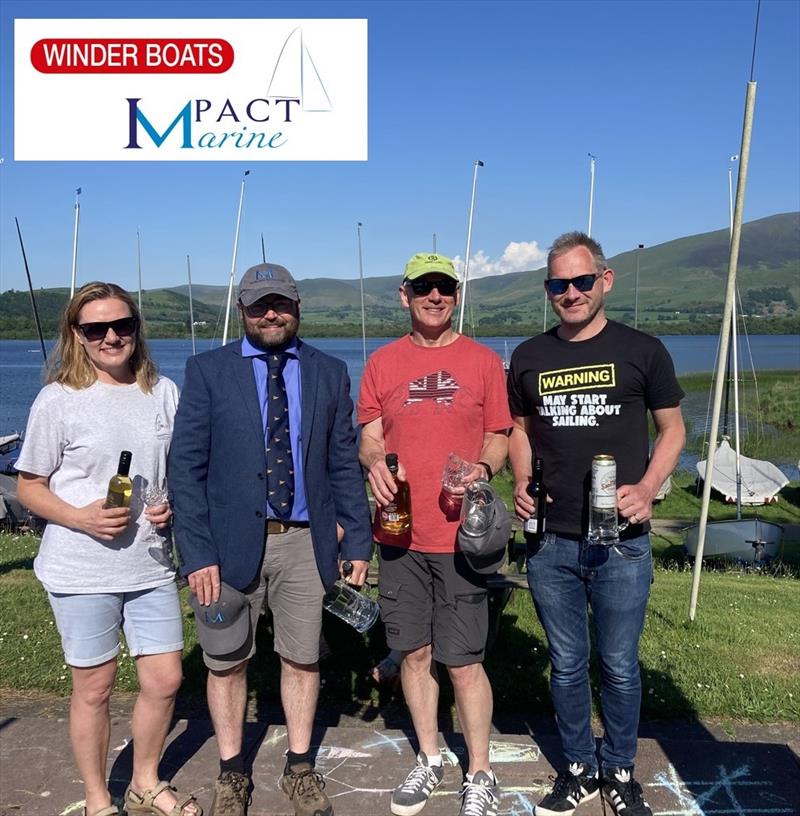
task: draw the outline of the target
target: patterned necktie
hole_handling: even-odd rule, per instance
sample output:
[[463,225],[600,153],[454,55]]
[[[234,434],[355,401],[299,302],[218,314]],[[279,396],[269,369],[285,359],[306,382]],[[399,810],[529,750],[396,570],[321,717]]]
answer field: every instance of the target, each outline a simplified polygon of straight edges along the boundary
[[291,445],[288,402],[283,373],[287,357],[284,352],[265,355],[268,368],[267,428],[266,449],[268,502],[279,520],[290,521],[294,494],[294,478]]

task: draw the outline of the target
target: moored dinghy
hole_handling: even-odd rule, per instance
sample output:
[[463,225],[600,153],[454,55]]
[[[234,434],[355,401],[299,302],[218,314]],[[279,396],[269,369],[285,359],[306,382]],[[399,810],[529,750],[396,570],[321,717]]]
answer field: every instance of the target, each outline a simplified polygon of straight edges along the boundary
[[[703,557],[717,559],[757,563],[776,558],[779,554],[783,533],[783,526],[759,519],[732,519],[725,521],[709,522],[707,525]],[[684,530],[684,544],[687,554],[692,557],[696,556],[699,526],[695,525]]]

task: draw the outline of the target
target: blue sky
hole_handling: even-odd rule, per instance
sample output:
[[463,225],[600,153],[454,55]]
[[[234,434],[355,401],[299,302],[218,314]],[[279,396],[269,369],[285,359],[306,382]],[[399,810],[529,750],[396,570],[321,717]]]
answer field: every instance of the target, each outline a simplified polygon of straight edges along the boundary
[[[136,286],[136,227],[141,229],[144,288],[185,283],[186,255],[191,254],[194,282],[224,284],[229,273],[240,179],[249,167],[237,272],[261,260],[260,236],[263,231],[269,258],[286,265],[298,278],[357,276],[356,221],[362,221],[365,275],[400,274],[409,255],[429,248],[435,231],[440,253],[464,256],[473,160],[481,158],[472,246],[471,273],[501,272],[541,265],[541,255],[560,232],[588,225],[589,151],[597,156],[593,233],[609,254],[727,226],[727,157],[739,152],[745,91],[750,69],[756,1],[502,2],[255,2],[18,2],[1,0],[0,33],[0,290],[26,287],[13,218],[19,216],[35,286],[68,285],[71,265],[74,189],[82,187],[78,282],[99,278]],[[13,162],[13,19],[17,17],[366,17],[369,22],[369,162],[275,162],[103,163]],[[758,88],[745,220],[800,209],[800,2],[763,0],[755,71]]]

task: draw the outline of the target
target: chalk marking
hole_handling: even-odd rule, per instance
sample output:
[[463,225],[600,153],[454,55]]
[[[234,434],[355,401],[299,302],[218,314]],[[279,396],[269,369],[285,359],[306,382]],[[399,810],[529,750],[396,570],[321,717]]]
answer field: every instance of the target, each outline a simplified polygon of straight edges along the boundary
[[374,742],[362,745],[364,749],[388,745],[400,756],[403,752],[402,748],[398,745],[400,743],[408,744],[408,738],[403,736],[392,738],[376,730],[374,733],[378,738],[378,740]]
[[362,752],[348,748],[336,746],[324,746],[319,748],[316,759],[321,760],[357,758],[368,758],[372,756],[371,754]]
[[[730,772],[723,766],[717,766],[720,773],[719,779],[709,781],[701,780],[684,782],[677,773],[674,766],[669,764],[667,774],[659,773],[655,775],[655,781],[646,785],[653,788],[659,787],[669,791],[678,799],[679,810],[667,810],[655,812],[654,816],[756,816],[756,814],[791,814],[790,808],[767,808],[742,806],[737,797],[733,787],[772,787],[772,781],[745,780],[741,778],[750,774],[750,765],[744,764]],[[727,796],[729,801],[721,806],[708,809],[703,807],[722,790]],[[687,788],[708,787],[708,790],[695,797]]]
[[522,743],[500,742],[490,741],[490,760],[492,764],[499,763],[524,762],[536,762],[539,760],[540,752],[539,746],[533,743]]
[[286,728],[279,725],[271,735],[263,740],[261,747],[265,746],[272,746],[283,740],[287,734]]

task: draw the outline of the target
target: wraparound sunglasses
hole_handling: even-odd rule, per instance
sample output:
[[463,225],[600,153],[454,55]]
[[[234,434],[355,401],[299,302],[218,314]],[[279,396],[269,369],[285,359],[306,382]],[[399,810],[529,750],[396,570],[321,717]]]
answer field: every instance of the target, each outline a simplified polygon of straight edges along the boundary
[[104,339],[109,329],[112,329],[117,336],[125,338],[133,336],[135,333],[138,325],[138,321],[136,317],[131,316],[107,322],[95,322],[79,324],[78,328],[86,339],[93,342]]
[[596,281],[603,273],[591,273],[568,278],[549,278],[544,281],[545,285],[549,293],[556,296],[564,294],[571,284],[579,291],[584,293],[590,291],[593,287]]

